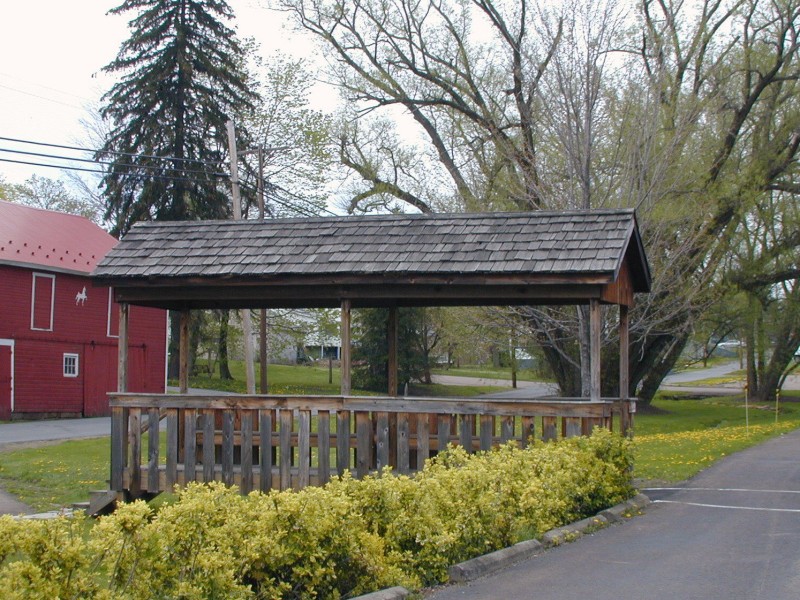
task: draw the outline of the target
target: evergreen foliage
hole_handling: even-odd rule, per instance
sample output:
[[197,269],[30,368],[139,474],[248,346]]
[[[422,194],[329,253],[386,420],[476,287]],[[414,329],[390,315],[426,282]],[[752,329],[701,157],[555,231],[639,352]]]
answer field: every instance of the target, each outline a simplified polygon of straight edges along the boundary
[[[359,310],[354,319],[354,337],[357,341],[353,350],[352,380],[354,388],[386,393],[388,389],[388,309],[381,308]],[[398,383],[401,393],[406,382],[420,379],[425,369],[425,357],[415,340],[419,333],[420,321],[425,308],[398,308]]]
[[109,73],[120,73],[122,77],[103,98],[102,117],[111,123],[111,131],[96,158],[111,163],[102,183],[107,202],[107,216],[116,215],[115,233],[123,233],[139,220],[164,219],[225,218],[229,212],[226,189],[227,121],[238,111],[253,105],[258,98],[250,89],[243,69],[242,50],[232,29],[225,23],[234,17],[231,8],[223,0],[125,0],[109,14],[138,13],[130,22],[131,37],[123,43],[115,60],[103,69]]

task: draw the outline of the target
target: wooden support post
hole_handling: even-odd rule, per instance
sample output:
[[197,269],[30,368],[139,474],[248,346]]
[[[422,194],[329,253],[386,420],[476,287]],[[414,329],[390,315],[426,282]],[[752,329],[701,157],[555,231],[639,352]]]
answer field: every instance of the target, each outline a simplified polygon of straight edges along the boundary
[[292,487],[291,469],[293,454],[291,443],[293,424],[293,410],[280,410],[278,416],[280,424],[279,427],[279,438],[280,452],[279,459],[280,491],[286,490]]
[[337,453],[337,474],[341,476],[350,469],[350,433],[351,423],[350,412],[346,410],[337,411],[337,435],[336,439]]
[[310,485],[311,447],[310,439],[311,425],[311,410],[300,410],[298,414],[298,478],[298,487],[301,489]]
[[451,422],[452,418],[451,415],[437,415],[437,452],[442,452],[446,450],[450,442]]
[[119,492],[123,492],[124,470],[127,465],[126,458],[126,454],[128,430],[128,419],[127,410],[120,407],[116,406],[111,409],[111,466],[110,489]]
[[348,299],[343,299],[341,305],[341,329],[340,333],[341,343],[341,395],[346,396],[350,395],[351,391],[351,301]]
[[170,492],[178,481],[178,474],[177,470],[179,450],[179,432],[180,413],[183,412],[176,409],[166,409],[167,432],[166,441],[167,445],[166,452],[166,467],[165,471],[166,481],[166,490]]
[[269,491],[272,487],[273,448],[272,444],[273,414],[273,410],[259,410],[259,438],[260,442],[259,449],[260,473],[259,489],[263,492]]
[[189,333],[190,311],[183,309],[180,313],[180,325],[179,354],[179,390],[181,394],[188,394],[189,365]]
[[385,467],[390,465],[390,437],[389,412],[375,412],[376,430],[376,452],[377,468],[379,472]]
[[372,461],[371,453],[373,429],[369,413],[364,411],[355,412],[357,441],[356,444],[356,476],[360,479],[367,475]]
[[197,430],[198,414],[196,410],[187,409],[184,413],[184,479],[183,483],[185,485],[196,480],[197,441]]
[[398,472],[402,474],[408,474],[410,471],[410,426],[409,413],[405,412],[397,414],[397,460],[396,467]]
[[430,415],[425,413],[417,414],[417,424],[416,428],[417,432],[417,471],[422,471],[425,467],[425,461],[431,456],[431,430]]
[[203,412],[203,453],[202,457],[203,465],[203,482],[208,483],[215,480],[215,412],[211,409],[205,409]]
[[[128,464],[128,448],[129,410],[121,407],[114,407],[112,411],[111,434],[111,463],[110,486],[112,490],[119,492],[123,491],[124,471]],[[117,391],[121,393],[127,392],[128,338],[129,304],[120,302],[119,309],[119,321]]]
[[246,410],[241,413],[240,423],[241,431],[240,458],[241,470],[241,482],[240,489],[243,494],[249,494],[253,489],[253,419],[254,411]]
[[523,448],[527,447],[529,443],[535,435],[535,418],[530,416],[525,416],[527,417],[522,417],[521,446]]
[[388,348],[388,396],[397,396],[399,384],[398,377],[398,308],[392,305],[389,310],[387,330]]
[[317,418],[318,441],[317,445],[318,449],[318,479],[319,485],[323,485],[330,480],[330,411],[319,411]]
[[[396,306],[389,307],[387,328],[388,354],[387,376],[388,382],[388,396],[395,397],[399,395],[398,360],[398,310]],[[397,436],[397,423],[398,425],[397,413],[391,413],[388,417],[388,436],[387,440],[389,452],[388,457],[388,462],[378,467],[381,468],[388,464],[397,469],[397,445],[398,441]]]
[[235,418],[234,411],[226,409],[222,411],[222,438],[221,451],[222,473],[222,482],[227,486],[232,486],[234,482],[234,436]]
[[119,321],[118,354],[118,368],[117,391],[123,393],[128,391],[128,352],[129,308],[129,304],[122,302],[119,306]]
[[590,299],[590,370],[591,374],[590,393],[590,401],[601,401],[601,307],[599,299]]
[[542,440],[545,441],[555,440],[557,437],[557,417],[551,416],[542,416]]
[[629,389],[630,385],[629,366],[629,310],[627,305],[619,305],[619,362],[620,360],[619,381],[620,413],[620,430],[623,435],[627,435],[631,432],[631,428],[629,406]]
[[142,454],[141,439],[142,435],[141,426],[141,408],[129,409],[129,429],[128,433],[129,437],[130,458],[129,467],[129,484],[128,491],[133,499],[137,499],[141,497],[141,464]]

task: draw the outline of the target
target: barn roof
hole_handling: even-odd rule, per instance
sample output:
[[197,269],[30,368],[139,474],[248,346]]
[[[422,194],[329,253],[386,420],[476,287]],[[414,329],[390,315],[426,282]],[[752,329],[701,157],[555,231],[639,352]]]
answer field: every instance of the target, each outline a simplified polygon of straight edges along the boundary
[[94,223],[84,217],[30,207],[0,200],[0,264],[36,268],[45,270],[86,275],[90,274],[104,255],[117,243],[116,239]]
[[[430,287],[457,289],[468,303],[482,303],[459,286],[498,286],[497,295],[514,297],[519,302],[531,300],[531,286],[576,285],[602,286],[616,282],[625,263],[630,272],[633,292],[649,291],[650,275],[633,210],[601,210],[597,211],[418,215],[393,215],[252,221],[147,222],[136,225],[100,263],[93,274],[99,283],[117,287],[119,298],[165,304],[196,307],[231,305],[272,306],[305,304],[309,306],[335,305],[345,295],[364,305],[386,304],[390,292],[400,304],[428,303],[437,292]],[[509,286],[525,286],[527,293],[509,292]],[[207,291],[205,302],[197,293],[200,287]],[[574,290],[558,300],[573,299]],[[158,296],[145,292],[158,287]],[[179,300],[181,286],[188,289]],[[216,285],[218,294],[211,300]]]

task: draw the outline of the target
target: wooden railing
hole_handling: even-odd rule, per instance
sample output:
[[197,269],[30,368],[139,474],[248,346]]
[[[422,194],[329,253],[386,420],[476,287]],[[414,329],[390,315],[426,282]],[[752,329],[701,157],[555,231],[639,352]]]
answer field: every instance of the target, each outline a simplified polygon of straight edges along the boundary
[[109,399],[112,413],[111,450],[111,489],[131,498],[158,493],[194,481],[217,481],[238,485],[243,493],[319,485],[348,470],[358,478],[389,465],[398,473],[412,473],[423,468],[425,460],[451,443],[465,447],[469,451],[485,450],[512,439],[525,446],[532,437],[546,440],[589,433],[595,425],[611,428],[613,412],[628,415],[634,403],[606,400],[596,402],[574,399],[547,399],[513,400],[327,396],[216,396],[115,394]]

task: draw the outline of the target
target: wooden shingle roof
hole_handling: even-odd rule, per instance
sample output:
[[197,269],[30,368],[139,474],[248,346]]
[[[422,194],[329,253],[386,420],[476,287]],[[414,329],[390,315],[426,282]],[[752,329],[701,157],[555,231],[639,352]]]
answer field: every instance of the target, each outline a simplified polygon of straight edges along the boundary
[[[308,297],[308,305],[334,305],[343,296],[361,297],[363,304],[387,303],[387,299],[368,301],[369,286],[420,286],[605,285],[616,281],[627,260],[634,292],[646,292],[650,286],[650,274],[632,210],[604,210],[600,211],[368,216],[252,221],[212,221],[150,222],[137,224],[100,263],[93,274],[100,283],[116,286],[121,300],[126,288],[151,287],[162,288],[227,286],[227,303],[241,305],[245,298],[234,301],[234,287],[252,288],[245,296],[256,305],[276,306],[283,287],[288,305],[297,305],[299,295]],[[226,294],[222,293],[208,306],[226,304]],[[305,289],[304,293],[290,293],[294,285]],[[424,303],[424,299],[411,300],[411,291],[406,303]],[[374,295],[383,297],[385,293],[375,290]],[[324,301],[313,296],[331,296]]]

